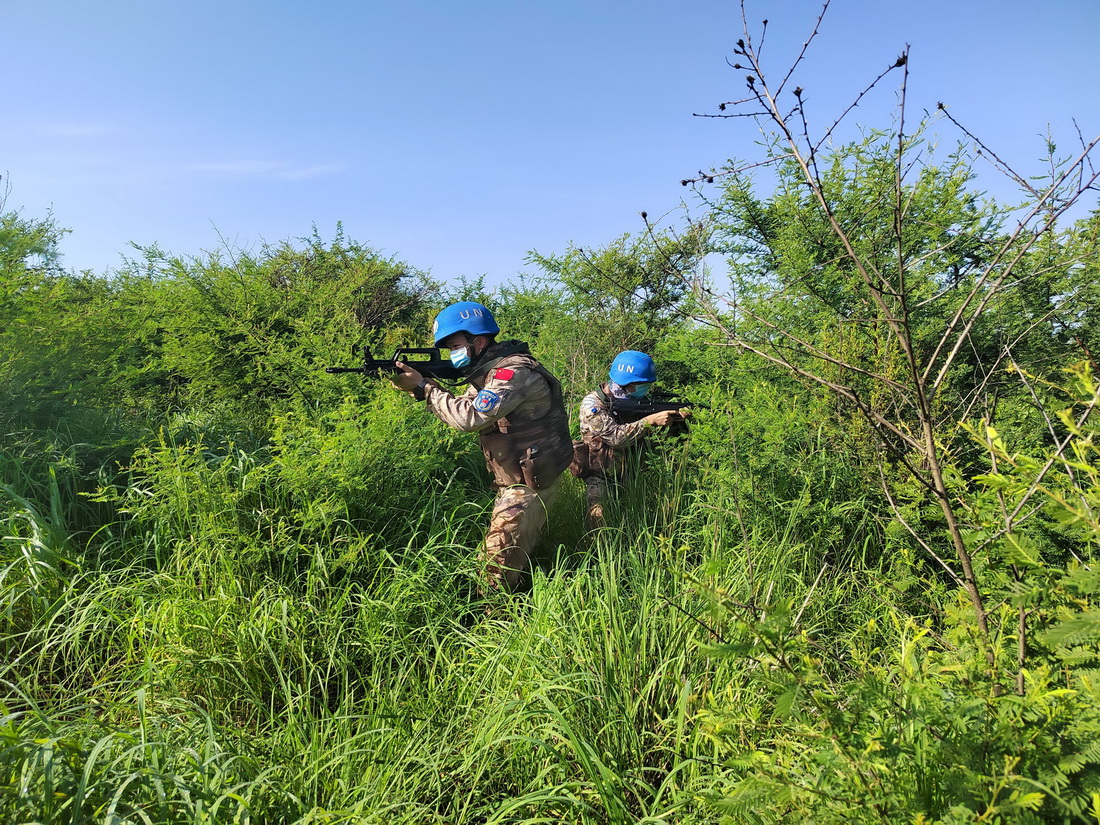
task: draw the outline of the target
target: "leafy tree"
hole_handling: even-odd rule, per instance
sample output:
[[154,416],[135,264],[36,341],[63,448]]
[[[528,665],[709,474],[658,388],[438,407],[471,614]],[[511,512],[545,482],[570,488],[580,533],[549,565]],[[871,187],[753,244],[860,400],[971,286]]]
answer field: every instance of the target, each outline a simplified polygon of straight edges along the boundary
[[[903,52],[868,88],[892,73],[902,74],[899,113],[893,131],[871,134],[861,143],[835,150],[824,148],[847,111],[822,136],[809,136],[800,87],[790,88],[806,48],[776,84],[765,70],[746,18],[744,35],[735,48],[736,69],[747,71],[744,97],[721,106],[717,117],[752,117],[764,128],[767,157],[703,177],[725,177],[722,207],[733,263],[734,291],[719,302],[699,290],[703,318],[720,330],[725,341],[826,390],[858,412],[894,461],[937,505],[947,532],[949,557],[896,509],[911,535],[968,594],[982,635],[990,642],[985,599],[948,482],[950,428],[987,398],[988,383],[1008,361],[1013,350],[1037,325],[1006,329],[995,322],[1007,317],[1011,301],[1025,300],[1027,290],[1038,291],[1044,274],[1073,265],[1055,237],[1059,220],[1098,178],[1088,161],[1094,142],[1068,163],[1052,165],[1051,178],[1041,187],[1029,186],[1029,203],[1015,211],[979,205],[966,191],[969,169],[960,154],[941,166],[931,160],[921,130],[907,131],[905,99],[909,55]],[[762,200],[752,197],[750,169],[773,166],[778,183],[775,196]]]
[[127,330],[120,328],[119,318],[106,307],[115,289],[105,278],[67,273],[60,266],[57,245],[67,230],[58,227],[52,216],[42,220],[27,219],[14,212],[0,213],[0,412],[10,427],[45,426],[66,414],[73,426],[79,425],[80,411],[98,405],[93,399],[110,395],[106,385],[113,354],[127,347]]
[[[544,272],[540,282],[551,286],[545,294],[546,305],[556,307],[540,325],[544,339],[556,343],[555,361],[568,365],[571,383],[576,390],[592,385],[617,353],[628,348],[653,353],[661,340],[685,323],[691,286],[707,251],[707,228],[698,224],[682,236],[651,230],[636,236],[626,235],[600,249],[586,249],[572,245],[564,255],[530,254],[529,260]],[[584,336],[575,335],[578,327],[585,329]]]
[[146,251],[147,266],[154,271],[160,294],[159,320],[162,342],[159,366],[181,404],[222,405],[251,420],[263,422],[271,411],[287,404],[314,407],[341,385],[323,377],[323,367],[353,359],[353,347],[364,343],[376,347],[388,344],[387,335],[395,328],[424,325],[425,283],[420,273],[344,238],[340,231],[329,245],[315,233],[300,250],[289,243],[264,247],[258,255],[241,252],[190,260],[160,257],[155,251]]

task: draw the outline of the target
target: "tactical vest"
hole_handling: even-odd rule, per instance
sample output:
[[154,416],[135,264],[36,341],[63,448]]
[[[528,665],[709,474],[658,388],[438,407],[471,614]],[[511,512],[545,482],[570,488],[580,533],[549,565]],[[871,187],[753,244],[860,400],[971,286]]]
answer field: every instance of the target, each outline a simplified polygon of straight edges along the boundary
[[522,483],[537,490],[546,488],[556,481],[573,459],[573,450],[568,414],[565,407],[560,382],[531,355],[526,344],[518,341],[507,341],[494,346],[486,353],[491,359],[476,364],[468,377],[472,382],[497,367],[522,368],[535,372],[548,384],[551,397],[548,407],[533,412],[517,409],[496,421],[493,427],[481,433],[480,444],[495,487],[501,488]]

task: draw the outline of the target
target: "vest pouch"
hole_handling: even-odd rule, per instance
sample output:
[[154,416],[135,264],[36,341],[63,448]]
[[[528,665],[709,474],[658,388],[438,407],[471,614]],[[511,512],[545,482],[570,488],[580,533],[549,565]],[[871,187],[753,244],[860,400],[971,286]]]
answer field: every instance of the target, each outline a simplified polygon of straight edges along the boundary
[[526,450],[519,462],[523,477],[523,483],[536,490],[543,489],[553,484],[561,473],[563,468],[552,453],[536,446],[532,446]]
[[616,467],[618,462],[614,448],[607,444],[596,436],[584,442],[588,449],[587,477],[592,476],[603,476],[614,475]]
[[573,458],[568,468],[569,472],[576,478],[585,479],[591,474],[590,465],[590,451],[588,445],[583,441],[572,441],[573,451]]
[[494,479],[494,487],[501,488],[526,483],[523,470],[516,455],[513,438],[509,434],[495,431],[480,434],[480,442],[487,466]]

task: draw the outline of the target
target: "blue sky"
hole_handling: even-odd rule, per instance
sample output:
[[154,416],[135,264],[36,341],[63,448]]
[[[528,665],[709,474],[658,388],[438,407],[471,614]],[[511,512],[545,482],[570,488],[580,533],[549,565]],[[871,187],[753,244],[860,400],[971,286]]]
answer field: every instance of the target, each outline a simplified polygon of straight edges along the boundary
[[[679,179],[754,151],[751,122],[693,117],[741,94],[744,75],[724,63],[742,30],[737,2],[645,0],[486,0],[466,4],[421,0],[176,0],[0,0],[0,60],[6,80],[0,146],[0,171],[11,190],[5,207],[36,219],[51,210],[58,223],[72,230],[61,245],[64,266],[101,272],[118,266],[132,242],[187,256],[309,236],[314,225],[327,240],[341,221],[347,236],[446,281],[483,275],[492,286],[516,280],[529,250],[563,253],[570,243],[597,247],[642,227],[639,211],[658,217],[693,199]],[[800,76],[816,126],[824,126],[872,77],[911,44],[910,117],[943,100],[957,117],[1021,170],[1036,172],[1048,123],[1068,153],[1077,139],[1073,116],[1088,139],[1100,133],[1100,94],[1093,55],[1100,32],[1099,0],[834,0]],[[749,0],[750,21],[770,20],[764,56],[778,72],[799,49],[821,9],[818,0]],[[851,124],[889,126],[896,98],[893,80],[853,114]],[[981,183],[997,195],[1011,194],[990,174]],[[950,143],[955,134],[946,124],[936,130]]]

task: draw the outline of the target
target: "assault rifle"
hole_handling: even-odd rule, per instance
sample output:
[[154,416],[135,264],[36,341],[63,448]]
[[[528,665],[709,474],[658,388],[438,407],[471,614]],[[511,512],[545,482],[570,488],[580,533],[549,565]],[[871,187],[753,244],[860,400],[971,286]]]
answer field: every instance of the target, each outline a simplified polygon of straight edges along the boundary
[[631,423],[657,412],[699,408],[707,409],[707,406],[676,397],[673,393],[653,392],[646,396],[641,398],[625,398],[610,397],[609,402],[610,412],[617,422],[621,424]]
[[[419,372],[426,378],[448,380],[460,380],[465,378],[462,372],[448,360],[442,358],[440,348],[416,348],[400,347],[396,349],[391,359],[375,359],[371,355],[368,347],[362,346],[363,362],[359,367],[328,367],[325,371],[332,374],[347,373],[356,373],[364,375],[378,375],[401,372],[395,362],[400,361]],[[353,348],[353,353],[359,349]]]

